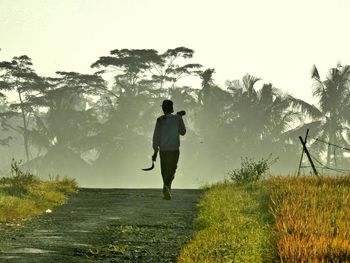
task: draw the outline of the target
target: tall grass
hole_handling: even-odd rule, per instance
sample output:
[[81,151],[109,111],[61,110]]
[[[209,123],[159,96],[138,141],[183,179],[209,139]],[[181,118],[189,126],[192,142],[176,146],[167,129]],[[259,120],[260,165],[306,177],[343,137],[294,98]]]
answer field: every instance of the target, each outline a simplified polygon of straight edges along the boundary
[[286,177],[272,177],[251,183],[250,173],[248,177],[234,177],[234,179],[241,178],[245,180],[231,180],[235,183],[223,183],[209,187],[199,204],[199,213],[196,220],[196,233],[193,239],[181,252],[178,262],[338,262],[350,262],[350,175],[335,177],[328,176],[318,177],[311,176],[299,177],[294,176]]
[[350,262],[350,176],[334,177],[273,177],[268,182],[271,201],[271,212],[275,219],[275,232],[278,238],[277,245],[278,253],[279,257],[282,262]]
[[61,179],[58,177],[49,181],[43,181],[28,172],[23,172],[20,168],[20,163],[13,161],[11,167],[12,176],[0,178],[0,222],[22,219],[26,219],[30,217],[41,213],[58,205],[64,204],[69,194],[77,191],[77,183],[72,179],[65,178]]

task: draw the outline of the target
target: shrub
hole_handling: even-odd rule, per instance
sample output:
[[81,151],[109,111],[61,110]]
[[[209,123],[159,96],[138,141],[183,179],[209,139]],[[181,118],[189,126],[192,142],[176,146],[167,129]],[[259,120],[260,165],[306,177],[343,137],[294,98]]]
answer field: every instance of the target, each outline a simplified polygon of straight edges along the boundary
[[2,182],[3,184],[7,184],[7,186],[4,190],[10,195],[15,196],[19,196],[26,195],[28,192],[28,187],[36,183],[40,180],[37,178],[32,174],[28,172],[25,172],[20,169],[21,161],[18,162],[13,159],[12,158],[11,169],[11,177],[3,178],[2,177]]
[[61,178],[63,179],[57,180],[56,179],[57,189],[57,190],[65,194],[72,193],[76,192],[78,188],[78,185],[75,179],[70,178],[66,177]]
[[271,156],[267,157],[269,158],[263,158],[257,161],[254,161],[253,159],[245,157],[246,158],[241,158],[241,166],[240,168],[229,171],[228,174],[230,178],[234,183],[239,184],[244,184],[254,182],[260,180],[270,168],[271,165],[276,161],[277,161],[277,157],[271,160]]

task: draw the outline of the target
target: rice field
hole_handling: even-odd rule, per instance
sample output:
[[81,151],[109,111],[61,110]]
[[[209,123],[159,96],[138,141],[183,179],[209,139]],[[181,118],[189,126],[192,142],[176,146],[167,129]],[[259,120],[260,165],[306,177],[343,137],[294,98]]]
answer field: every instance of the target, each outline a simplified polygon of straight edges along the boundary
[[275,221],[274,228],[277,238],[276,244],[279,258],[281,262],[350,262],[350,176],[336,177],[322,176],[324,177],[273,177],[267,181],[270,195],[270,212],[273,216]]

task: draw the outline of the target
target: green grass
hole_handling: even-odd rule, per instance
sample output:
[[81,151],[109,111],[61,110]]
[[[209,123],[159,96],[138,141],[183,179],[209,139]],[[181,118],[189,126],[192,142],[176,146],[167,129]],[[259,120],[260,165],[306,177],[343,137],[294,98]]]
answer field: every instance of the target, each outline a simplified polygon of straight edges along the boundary
[[268,212],[268,207],[269,197],[265,189],[261,183],[253,183],[245,185],[236,185],[229,183],[220,183],[209,188],[202,198],[199,204],[199,213],[195,222],[196,233],[192,241],[183,248],[178,258],[178,262],[199,262],[203,263],[208,262],[272,262],[275,258],[275,251],[273,239],[271,235],[271,228],[274,222]]
[[17,163],[12,163],[12,176],[0,178],[0,222],[6,222],[26,219],[44,212],[48,209],[52,209],[56,206],[64,204],[67,199],[69,194],[77,191],[77,183],[72,179],[55,177],[57,178],[47,181],[43,181],[29,173],[25,173],[20,170]]

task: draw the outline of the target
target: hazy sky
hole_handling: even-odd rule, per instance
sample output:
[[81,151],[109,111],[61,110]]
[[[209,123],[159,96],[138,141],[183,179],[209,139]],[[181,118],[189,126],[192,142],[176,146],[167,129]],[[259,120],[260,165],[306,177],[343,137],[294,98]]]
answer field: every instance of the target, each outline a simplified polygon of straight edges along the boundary
[[0,0],[0,60],[7,60],[13,56],[26,54],[33,58],[34,66],[40,74],[51,75],[57,70],[91,72],[89,66],[100,56],[107,55],[110,50],[120,48],[154,48],[161,52],[169,48],[185,46],[195,50],[194,62],[200,63],[207,67],[216,68],[215,82],[223,86],[225,81],[241,78],[246,72],[261,77],[264,82],[271,82],[277,87],[296,96],[311,101],[311,87],[310,72],[313,64],[317,65],[322,76],[339,61],[345,64],[350,64],[350,35],[349,24],[350,0],[218,0],[214,1],[200,0],[27,0]]

